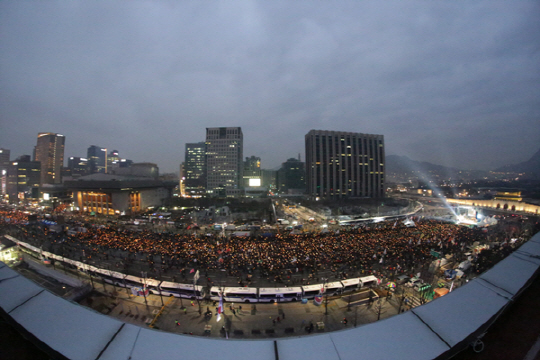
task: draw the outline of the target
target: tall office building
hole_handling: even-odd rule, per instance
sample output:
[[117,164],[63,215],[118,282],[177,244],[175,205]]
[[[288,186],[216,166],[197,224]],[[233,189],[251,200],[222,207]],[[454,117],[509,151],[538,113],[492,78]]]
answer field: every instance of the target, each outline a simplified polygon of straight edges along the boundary
[[9,164],[10,158],[10,150],[6,149],[0,148],[0,194],[2,195],[6,193],[7,179],[7,168]]
[[325,198],[330,199],[358,197],[367,197],[376,198],[384,196],[384,168],[385,156],[383,135],[377,135],[347,132],[312,130],[305,135],[306,157],[306,182],[308,195],[313,198]]
[[102,148],[98,146],[93,145],[88,148],[87,152],[87,156],[89,171],[90,174],[99,173],[107,173],[107,148]]
[[7,149],[0,148],[0,167],[9,165],[10,160],[10,151],[11,150]]
[[261,157],[252,156],[245,158],[243,174],[243,184],[244,188],[247,187],[259,187],[262,185],[261,164]]
[[62,182],[61,175],[64,157],[64,150],[65,138],[63,135],[54,133],[38,133],[37,143],[34,156],[35,160],[41,162],[41,184],[58,184]]
[[0,195],[2,195],[6,194],[7,180],[7,168],[9,164],[10,160],[10,150],[6,149],[0,148]]
[[184,191],[186,196],[197,196],[205,193],[206,183],[206,178],[205,174],[206,170],[206,146],[205,142],[199,142],[197,143],[186,143],[185,148],[185,156],[184,167],[182,176],[184,177]]
[[206,153],[207,175],[207,193],[212,196],[238,196],[242,195],[243,157],[243,135],[240,127],[223,127],[219,128],[206,128]]
[[67,172],[70,176],[74,177],[74,178],[82,176],[87,175],[88,171],[88,161],[86,158],[78,157],[69,157],[68,159]]
[[9,194],[9,203],[16,203],[20,200],[31,198],[37,198],[39,195],[39,188],[41,180],[41,174],[42,164],[37,161],[31,161],[31,157],[28,155],[23,155],[16,160],[10,163],[7,167],[6,176],[7,174],[6,194]]
[[305,163],[300,161],[299,159],[291,158],[282,164],[281,168],[277,171],[278,185],[278,189],[280,193],[304,193],[306,188],[306,183],[305,178],[306,174],[305,169]]
[[108,154],[107,159],[107,172],[108,172],[115,166],[120,162],[119,152],[117,150],[113,150]]
[[277,170],[263,169],[261,171],[261,185],[266,188],[268,189],[273,193],[276,191],[277,187]]

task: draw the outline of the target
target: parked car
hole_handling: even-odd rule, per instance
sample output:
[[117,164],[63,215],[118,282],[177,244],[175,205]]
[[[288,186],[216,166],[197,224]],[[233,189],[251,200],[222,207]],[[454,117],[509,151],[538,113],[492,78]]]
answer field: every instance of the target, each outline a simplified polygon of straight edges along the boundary
[[401,275],[396,279],[396,283],[400,285],[407,283],[410,279],[411,278],[407,275]]
[[426,283],[424,281],[420,279],[420,280],[413,285],[413,289],[415,289],[415,290],[419,291],[420,287]]
[[425,282],[421,279],[417,278],[412,278],[404,285],[407,287],[416,288],[420,285],[424,283]]

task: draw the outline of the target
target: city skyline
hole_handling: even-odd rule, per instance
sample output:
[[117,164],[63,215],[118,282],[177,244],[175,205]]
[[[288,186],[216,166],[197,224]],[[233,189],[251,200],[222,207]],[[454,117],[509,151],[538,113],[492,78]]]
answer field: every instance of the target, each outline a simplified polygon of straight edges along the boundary
[[318,4],[274,2],[229,3],[225,5],[172,3],[163,1],[149,3],[25,2],[7,1],[0,3],[1,45],[0,62],[0,147],[11,150],[11,159],[31,153],[38,132],[55,132],[66,136],[65,157],[84,157],[89,146],[96,143],[108,149],[118,149],[122,157],[157,164],[162,173],[176,172],[184,158],[185,144],[205,141],[205,127],[242,127],[244,135],[244,156],[260,156],[263,169],[276,169],[289,158],[305,157],[303,136],[311,130],[328,130],[385,135],[386,155],[406,155],[411,159],[464,169],[490,169],[527,160],[537,151],[540,140],[540,71],[538,3],[525,1],[515,3],[480,1],[473,4],[408,2]]

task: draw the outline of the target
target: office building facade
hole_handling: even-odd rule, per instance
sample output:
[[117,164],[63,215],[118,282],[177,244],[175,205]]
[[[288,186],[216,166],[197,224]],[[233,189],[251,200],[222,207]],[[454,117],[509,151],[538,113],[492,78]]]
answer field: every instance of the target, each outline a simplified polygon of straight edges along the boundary
[[243,174],[243,184],[244,188],[249,187],[261,187],[262,183],[261,166],[261,157],[252,156],[245,158]]
[[206,189],[208,195],[213,196],[238,196],[242,195],[243,160],[243,135],[240,127],[222,127],[218,128],[206,128],[206,166],[207,170]]
[[107,172],[108,172],[114,167],[112,166],[117,166],[121,159],[120,159],[118,150],[113,150],[108,154],[107,159]]
[[68,160],[67,169],[66,174],[69,174],[69,176],[76,177],[87,175],[88,171],[88,162],[87,158],[77,157],[69,157]]
[[2,195],[6,194],[7,178],[7,168],[9,164],[10,160],[10,151],[11,150],[7,149],[0,148],[0,194]]
[[305,169],[305,163],[300,161],[299,159],[291,158],[282,164],[281,168],[277,171],[278,185],[278,191],[283,194],[286,194],[290,192],[299,193],[304,193],[306,188],[306,183],[305,178],[306,174]]
[[9,203],[17,203],[22,200],[32,198],[37,198],[39,195],[39,189],[42,178],[41,175],[42,164],[37,161],[32,161],[29,155],[19,157],[16,161],[11,162],[7,167],[6,172],[7,183],[6,184],[6,192],[9,197]]
[[34,160],[41,162],[41,184],[59,184],[63,181],[61,176],[64,158],[65,137],[63,135],[54,133],[44,133],[38,133],[37,144],[35,148]]
[[383,135],[377,135],[347,132],[315,130],[311,130],[305,137],[306,157],[306,186],[308,195],[312,198],[336,199],[341,198],[377,198],[384,197],[384,168],[385,156]]
[[182,176],[184,177],[183,181],[184,187],[184,194],[187,196],[197,196],[205,194],[206,184],[206,142],[199,142],[197,143],[185,143],[185,158]]
[[88,148],[87,152],[87,156],[88,164],[89,174],[100,173],[107,173],[107,150],[108,149],[93,145]]
[[0,148],[0,168],[8,165],[10,161],[10,151],[11,150],[7,149]]

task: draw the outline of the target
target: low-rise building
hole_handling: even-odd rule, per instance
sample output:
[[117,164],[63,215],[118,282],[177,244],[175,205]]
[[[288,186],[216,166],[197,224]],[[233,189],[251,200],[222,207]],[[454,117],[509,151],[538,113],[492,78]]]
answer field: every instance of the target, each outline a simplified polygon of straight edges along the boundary
[[172,191],[177,183],[173,181],[162,181],[151,178],[139,178],[127,177],[105,174],[95,174],[83,177],[75,181],[65,181],[65,187],[72,191],[74,206],[78,207],[80,211],[87,213],[94,214],[112,215],[117,214],[134,214],[145,210],[149,207],[154,207],[163,206],[172,195]]

